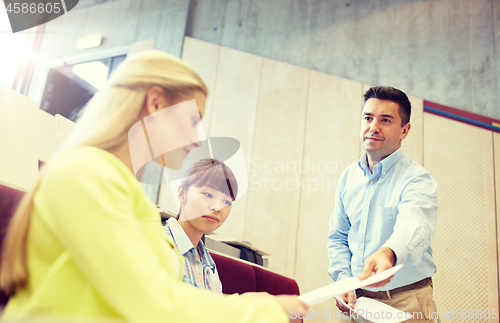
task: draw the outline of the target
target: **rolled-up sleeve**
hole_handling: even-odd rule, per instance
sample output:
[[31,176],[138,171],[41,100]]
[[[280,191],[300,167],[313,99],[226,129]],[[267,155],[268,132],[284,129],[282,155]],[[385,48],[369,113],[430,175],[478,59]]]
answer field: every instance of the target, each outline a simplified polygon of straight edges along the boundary
[[430,174],[425,173],[419,175],[407,184],[402,192],[400,202],[397,208],[398,212],[397,218],[393,232],[389,239],[384,243],[383,247],[388,247],[393,250],[397,258],[396,265],[400,264],[417,265],[422,259],[424,252],[430,248],[436,224],[437,214],[437,184]]

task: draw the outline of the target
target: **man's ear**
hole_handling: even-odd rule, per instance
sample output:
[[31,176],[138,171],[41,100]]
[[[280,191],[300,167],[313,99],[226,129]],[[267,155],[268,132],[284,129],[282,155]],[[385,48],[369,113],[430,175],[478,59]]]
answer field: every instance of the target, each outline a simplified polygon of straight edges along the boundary
[[403,127],[403,131],[401,137],[401,139],[405,139],[408,134],[409,131],[411,127],[411,125],[409,122],[404,126]]
[[153,86],[147,91],[142,113],[146,116],[154,113],[167,106],[165,92],[160,86]]

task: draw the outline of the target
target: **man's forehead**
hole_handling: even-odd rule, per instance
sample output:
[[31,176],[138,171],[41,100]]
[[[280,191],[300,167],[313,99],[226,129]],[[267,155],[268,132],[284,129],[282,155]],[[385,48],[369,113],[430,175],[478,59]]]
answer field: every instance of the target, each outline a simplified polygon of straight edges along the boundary
[[363,115],[365,114],[369,114],[377,116],[378,115],[389,115],[395,117],[399,115],[398,113],[399,109],[399,104],[395,102],[387,100],[381,100],[373,98],[367,100],[364,105],[362,111]]
[[372,116],[379,116],[391,118],[394,118],[394,114],[390,113],[374,113],[370,111],[371,112],[367,112],[365,111],[364,110],[363,115]]

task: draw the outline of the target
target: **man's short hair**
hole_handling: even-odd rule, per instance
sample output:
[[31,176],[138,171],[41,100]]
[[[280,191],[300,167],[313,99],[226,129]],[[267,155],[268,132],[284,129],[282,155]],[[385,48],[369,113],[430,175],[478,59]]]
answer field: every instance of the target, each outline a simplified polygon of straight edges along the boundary
[[386,86],[376,86],[368,89],[363,96],[364,98],[364,102],[371,98],[376,98],[382,100],[388,100],[397,103],[399,106],[399,113],[401,120],[401,126],[405,125],[410,121],[411,111],[411,104],[406,94],[400,90],[392,87]]

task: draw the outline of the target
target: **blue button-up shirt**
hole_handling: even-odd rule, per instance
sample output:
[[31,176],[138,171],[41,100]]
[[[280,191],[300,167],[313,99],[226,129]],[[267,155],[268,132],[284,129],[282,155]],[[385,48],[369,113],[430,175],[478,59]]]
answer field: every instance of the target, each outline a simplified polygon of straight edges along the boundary
[[437,270],[432,258],[431,243],[436,224],[437,208],[437,185],[434,179],[423,167],[404,155],[402,147],[373,167],[373,174],[369,169],[366,152],[357,163],[350,166],[341,175],[337,187],[335,207],[330,220],[329,239],[327,247],[330,265],[328,271],[333,280],[337,281],[346,277],[356,277],[363,272],[365,260],[381,247],[388,247],[393,250],[396,256],[396,265],[403,263],[403,267],[388,284],[380,288],[368,288],[373,291],[388,290],[407,285],[432,276]]
[[183,281],[191,284],[197,287],[210,290],[216,293],[222,293],[222,287],[215,264],[210,254],[201,240],[198,242],[197,249],[200,255],[200,260],[198,260],[196,250],[182,227],[175,218],[172,217],[167,220],[164,230],[175,242],[180,252],[184,257],[185,272],[184,273]]

